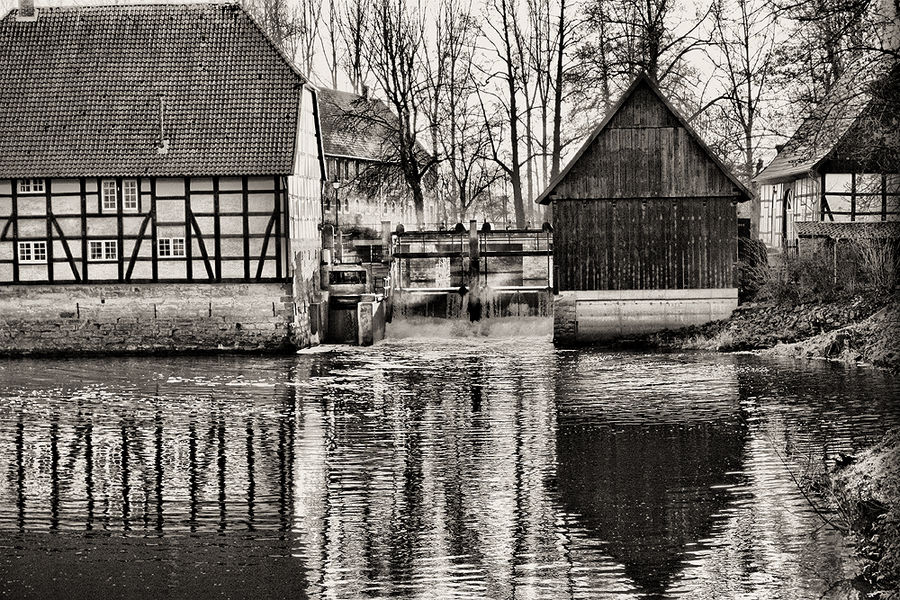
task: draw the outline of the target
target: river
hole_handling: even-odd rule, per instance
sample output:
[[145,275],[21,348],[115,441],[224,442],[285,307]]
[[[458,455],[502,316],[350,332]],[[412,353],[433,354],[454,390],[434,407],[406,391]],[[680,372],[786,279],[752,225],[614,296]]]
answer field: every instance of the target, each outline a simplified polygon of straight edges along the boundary
[[243,356],[106,358],[0,361],[0,596],[12,598],[555,598],[800,598],[845,597],[843,581],[853,570],[852,549],[830,523],[840,519],[804,497],[795,481],[880,438],[888,427],[900,425],[900,379],[871,370],[743,355],[659,354],[557,349],[544,337],[393,340],[368,348],[344,347],[280,357]]

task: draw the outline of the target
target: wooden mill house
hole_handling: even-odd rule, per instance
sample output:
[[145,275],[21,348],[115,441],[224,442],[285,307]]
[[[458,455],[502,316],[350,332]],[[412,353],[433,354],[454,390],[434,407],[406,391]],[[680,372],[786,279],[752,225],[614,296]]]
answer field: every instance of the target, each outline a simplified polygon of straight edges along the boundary
[[[93,295],[104,295],[102,284],[177,283],[166,293],[210,296],[210,316],[215,298],[250,293],[223,286],[227,283],[277,284],[272,293],[280,306],[292,282],[310,292],[319,266],[322,181],[325,177],[314,90],[244,10],[233,4],[90,6],[38,9],[25,3],[0,21],[0,284],[95,285]],[[191,284],[221,284],[198,289]]]
[[833,242],[868,236],[900,236],[900,90],[900,67],[873,69],[878,75],[866,83],[854,69],[837,81],[830,94],[809,115],[768,166],[754,178],[760,187],[761,210],[760,237],[768,247],[796,250],[802,239],[817,245],[817,241]]
[[654,81],[642,74],[637,78],[564,169],[538,198],[538,202],[553,205],[555,309],[554,340],[562,342],[587,342],[650,332],[727,317],[738,304],[733,269],[737,256],[737,203],[750,199],[750,193],[715,156],[660,91]]

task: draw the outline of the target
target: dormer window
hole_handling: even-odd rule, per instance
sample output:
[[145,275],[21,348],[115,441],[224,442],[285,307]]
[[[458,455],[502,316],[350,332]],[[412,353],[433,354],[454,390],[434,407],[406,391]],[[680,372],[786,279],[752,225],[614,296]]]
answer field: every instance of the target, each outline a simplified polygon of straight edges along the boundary
[[45,190],[45,183],[43,179],[21,179],[18,183],[18,192],[22,194],[32,194],[43,193]]

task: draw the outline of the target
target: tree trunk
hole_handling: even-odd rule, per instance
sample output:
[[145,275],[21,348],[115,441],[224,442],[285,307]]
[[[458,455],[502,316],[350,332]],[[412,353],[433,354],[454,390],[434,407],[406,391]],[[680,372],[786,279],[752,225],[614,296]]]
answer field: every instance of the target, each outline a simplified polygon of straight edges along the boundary
[[565,0],[560,0],[560,6],[558,36],[558,48],[555,80],[554,101],[553,136],[553,149],[552,154],[551,179],[560,173],[561,149],[561,134],[563,79],[563,70],[565,23]]

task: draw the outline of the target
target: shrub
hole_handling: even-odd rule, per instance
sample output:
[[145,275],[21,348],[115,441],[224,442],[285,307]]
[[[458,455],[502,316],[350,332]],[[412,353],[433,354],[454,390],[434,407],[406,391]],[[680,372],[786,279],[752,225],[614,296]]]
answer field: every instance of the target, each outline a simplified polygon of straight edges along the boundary
[[736,266],[737,270],[737,280],[739,299],[742,302],[753,299],[759,291],[768,281],[771,276],[768,264],[768,257],[765,245],[759,239],[738,238],[738,255],[739,261]]
[[855,276],[843,277],[839,272],[836,278],[834,261],[830,253],[818,252],[807,254],[797,254],[787,252],[782,254],[779,263],[770,270],[769,277],[760,288],[758,297],[782,303],[794,304],[809,302],[827,302],[833,300],[844,292],[852,292],[855,287]]
[[900,240],[888,238],[873,238],[861,238],[856,246],[856,253],[859,259],[859,266],[866,279],[867,283],[878,292],[892,292],[898,284],[898,272],[900,272]]

